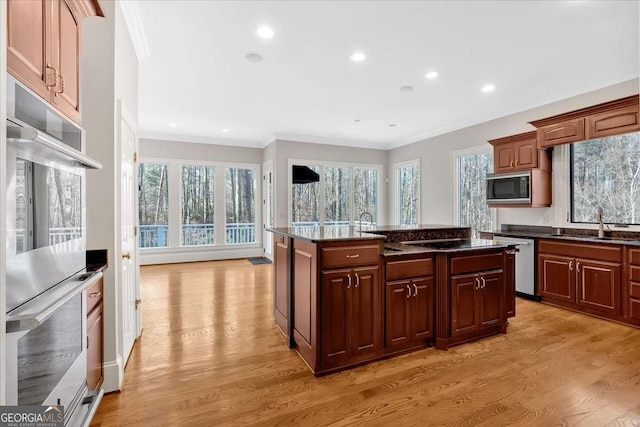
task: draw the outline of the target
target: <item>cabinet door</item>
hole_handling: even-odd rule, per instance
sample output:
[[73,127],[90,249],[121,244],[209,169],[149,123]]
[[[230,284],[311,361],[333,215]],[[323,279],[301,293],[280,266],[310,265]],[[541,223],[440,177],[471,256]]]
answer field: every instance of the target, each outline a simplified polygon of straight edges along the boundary
[[382,348],[382,325],[381,320],[382,310],[379,279],[379,268],[366,268],[354,269],[352,274],[351,301],[351,335],[350,339],[351,343],[351,356],[357,356],[378,351]]
[[515,167],[518,169],[526,169],[535,168],[538,166],[537,145],[536,139],[529,139],[531,140],[519,141],[514,143],[515,161]]
[[51,26],[51,9],[52,3],[48,1],[38,1],[8,0],[7,5],[7,67],[9,72],[48,102],[51,95],[46,84],[53,80],[53,71],[47,68],[47,63]]
[[502,285],[503,273],[480,274],[480,281],[481,283],[479,291],[480,295],[480,308],[479,312],[480,318],[480,326],[485,327],[494,325],[500,323],[503,317],[503,298]]
[[606,313],[615,314],[621,314],[620,290],[621,286],[620,277],[620,264],[615,264],[588,260],[576,259],[576,266],[578,293],[578,304],[585,307],[589,307]]
[[575,283],[574,266],[575,262],[573,258],[542,254],[539,257],[539,272],[538,277],[540,281],[539,289],[542,296],[563,300],[574,303],[576,302],[575,290],[576,286]]
[[434,289],[433,278],[428,278],[416,279],[412,280],[411,287],[412,294],[411,303],[411,339],[415,341],[422,341],[434,337]]
[[630,107],[621,108],[604,113],[592,115],[588,117],[587,126],[587,139],[591,139],[620,134],[634,132],[640,130],[639,110],[638,104]]
[[476,290],[478,283],[476,274],[469,275],[451,276],[451,324],[452,329],[451,333],[452,337],[463,335],[477,330],[477,315],[478,305],[476,300],[478,293]]
[[53,24],[54,43],[53,48],[52,65],[57,71],[58,75],[53,98],[53,103],[59,110],[70,118],[78,122],[80,121],[79,88],[80,33],[80,16],[69,5],[65,0],[56,0],[52,2],[54,15]]
[[288,268],[290,264],[289,253],[289,239],[284,236],[276,235],[274,238],[274,268],[275,300],[274,304],[275,318],[276,323],[283,333],[288,336],[289,332],[288,327],[288,306],[289,282],[289,272]]
[[542,127],[537,130],[537,142],[539,148],[543,148],[585,140],[585,118],[578,118]]
[[386,321],[386,335],[385,342],[387,347],[391,347],[408,343],[411,338],[410,311],[411,293],[409,280],[405,280],[394,282],[387,282],[385,287],[386,301],[386,311],[385,315]]
[[340,271],[322,272],[321,294],[322,302],[322,314],[321,321],[322,329],[321,334],[322,352],[321,356],[323,364],[330,364],[344,362],[349,356],[349,351],[350,333],[349,329],[350,303],[349,298],[350,284],[350,270],[338,270]]
[[101,302],[88,317],[87,324],[87,381],[89,390],[95,390],[99,388],[102,383],[103,373],[103,306]]
[[515,160],[514,147],[514,143],[508,143],[495,146],[494,151],[495,160],[494,163],[494,172],[498,173],[501,172],[505,172],[513,170]]

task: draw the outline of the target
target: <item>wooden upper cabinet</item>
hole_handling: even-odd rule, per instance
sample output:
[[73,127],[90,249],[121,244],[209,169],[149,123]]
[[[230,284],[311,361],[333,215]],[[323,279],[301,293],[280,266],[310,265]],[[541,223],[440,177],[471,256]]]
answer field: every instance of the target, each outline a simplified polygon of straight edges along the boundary
[[639,108],[637,104],[632,106],[620,108],[613,111],[606,112],[589,116],[586,129],[586,140],[626,133],[640,131]]
[[531,122],[530,123],[537,128],[537,140],[538,148],[545,148],[557,145],[579,142],[596,138],[640,131],[639,102],[638,94],[628,97],[604,103],[559,115]]
[[546,150],[539,150],[537,146],[536,131],[524,133],[488,141],[494,148],[494,173],[509,172],[539,168],[547,170],[551,170],[551,162],[550,153]]
[[7,0],[8,17],[7,24],[7,68],[12,75],[72,120],[80,122],[80,51],[81,19],[87,16],[105,16],[97,0]]
[[585,118],[578,118],[546,126],[538,129],[537,132],[537,139],[538,147],[542,148],[546,148],[558,145],[576,142],[585,140]]
[[79,11],[75,10],[64,0],[57,0],[53,2],[53,26],[54,38],[58,41],[53,48],[52,65],[57,73],[55,89],[53,93],[52,103],[57,109],[75,121],[80,122],[79,89],[80,78],[79,74],[80,68],[80,42],[81,30]]
[[7,4],[7,70],[37,94],[46,99],[50,99],[50,93],[47,86],[53,79],[52,69],[47,68],[47,62],[50,55],[49,49],[51,20],[50,21],[52,3],[48,1],[31,1],[9,0]]

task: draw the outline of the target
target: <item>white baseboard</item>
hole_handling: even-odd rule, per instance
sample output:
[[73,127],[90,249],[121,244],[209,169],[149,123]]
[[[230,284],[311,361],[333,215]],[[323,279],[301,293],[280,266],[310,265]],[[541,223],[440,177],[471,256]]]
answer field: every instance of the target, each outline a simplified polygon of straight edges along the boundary
[[140,250],[140,265],[166,264],[173,263],[235,259],[265,256],[262,247],[246,247],[244,248],[223,248],[212,250],[195,250],[192,248],[158,249],[146,250]]
[[119,356],[118,359],[114,361],[105,362],[103,365],[103,371],[104,379],[102,387],[105,393],[117,391],[121,391],[124,378],[124,368],[122,360]]

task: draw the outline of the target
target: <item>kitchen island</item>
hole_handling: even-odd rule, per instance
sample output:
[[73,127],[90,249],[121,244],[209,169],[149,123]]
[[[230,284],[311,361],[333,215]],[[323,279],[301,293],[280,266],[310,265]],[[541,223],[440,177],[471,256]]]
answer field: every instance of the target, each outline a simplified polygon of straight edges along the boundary
[[343,226],[278,228],[268,230],[274,233],[275,322],[315,375],[324,374],[433,345],[441,349],[498,333],[506,333],[507,318],[515,313],[514,266],[514,247],[487,240],[470,239],[470,228],[436,225],[365,227],[362,232],[353,227]]

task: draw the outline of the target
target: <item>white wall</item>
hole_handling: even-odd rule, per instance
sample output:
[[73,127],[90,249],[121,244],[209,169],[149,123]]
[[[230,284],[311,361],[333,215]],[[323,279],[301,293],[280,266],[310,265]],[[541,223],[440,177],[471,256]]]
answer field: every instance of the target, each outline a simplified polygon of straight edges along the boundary
[[[0,64],[4,64],[0,68],[0,188],[3,195],[6,187],[5,183],[6,177],[4,171],[6,171],[6,66],[6,30],[0,31]],[[5,325],[6,301],[5,264],[6,260],[5,247],[5,221],[6,199],[4,196],[0,198],[0,243],[0,284],[0,325]],[[6,400],[6,390],[4,378],[5,378],[6,363],[5,358],[6,354],[5,347],[5,328],[0,326],[0,406],[4,405]],[[0,28],[5,29],[7,17],[6,2],[0,0]]]
[[[382,206],[386,206],[388,184],[384,183],[387,175],[385,167],[387,154],[385,150],[368,149],[324,144],[316,144],[293,141],[277,140],[269,145],[265,151],[264,161],[274,158],[275,193],[274,198],[275,222],[277,227],[287,227],[289,218],[288,194],[289,190],[288,179],[289,160],[307,160],[328,163],[332,162],[383,165],[382,179],[383,187],[380,194]],[[384,218],[381,218],[381,223],[385,222]],[[384,216],[384,211],[379,214]]]
[[238,147],[227,145],[219,145],[174,141],[140,138],[140,158],[159,158],[185,160],[206,161],[217,161],[260,164],[262,163],[262,149],[256,148]]
[[138,63],[120,8],[116,2],[101,2],[106,18],[91,17],[83,20],[82,51],[81,65],[82,69],[82,104],[83,126],[86,130],[87,154],[101,163],[103,167],[100,171],[87,171],[87,249],[107,249],[109,268],[105,271],[104,302],[104,355],[105,359],[104,386],[105,391],[119,390],[124,377],[124,363],[122,355],[122,327],[120,301],[121,297],[119,245],[120,201],[120,170],[117,128],[116,106],[118,98],[124,100],[131,115],[137,122],[138,108]]
[[[442,135],[390,150],[387,159],[389,171],[393,164],[418,158],[421,162],[421,222],[446,224],[455,222],[453,209],[455,196],[453,151],[487,144],[488,140],[524,132],[536,129],[527,122],[639,93],[638,92],[638,79],[629,81],[560,101]],[[554,171],[554,206],[550,208],[498,208],[498,222],[513,224],[553,225],[558,226],[565,224],[564,212],[566,208],[557,204],[561,201],[561,193],[565,192],[569,185],[563,177],[560,170]],[[556,148],[554,154],[554,169],[560,160],[561,151]],[[390,215],[394,203],[388,203]]]

